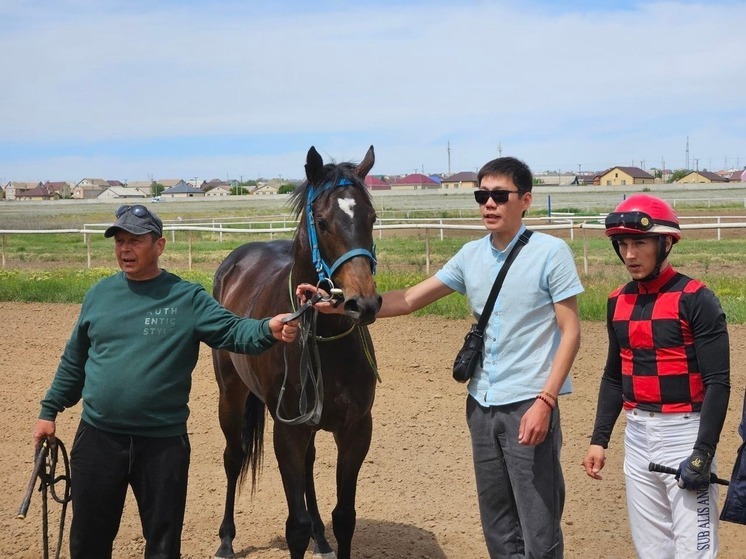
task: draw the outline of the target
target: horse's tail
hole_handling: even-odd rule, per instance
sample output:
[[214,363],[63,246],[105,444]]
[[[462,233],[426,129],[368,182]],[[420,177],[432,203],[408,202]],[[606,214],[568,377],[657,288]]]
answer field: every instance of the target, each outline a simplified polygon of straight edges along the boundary
[[249,392],[245,402],[241,436],[243,457],[240,474],[240,483],[243,483],[250,466],[252,485],[252,496],[255,492],[257,479],[263,463],[263,442],[266,413],[265,412],[266,406],[253,392]]

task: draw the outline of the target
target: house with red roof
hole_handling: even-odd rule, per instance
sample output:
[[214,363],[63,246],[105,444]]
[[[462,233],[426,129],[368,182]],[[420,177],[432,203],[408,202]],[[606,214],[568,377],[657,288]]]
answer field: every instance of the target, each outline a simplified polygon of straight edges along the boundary
[[440,184],[424,174],[414,173],[398,179],[391,183],[391,190],[434,190],[440,188]]
[[385,181],[373,175],[367,175],[364,180],[365,185],[372,191],[377,190],[391,190],[391,185]]

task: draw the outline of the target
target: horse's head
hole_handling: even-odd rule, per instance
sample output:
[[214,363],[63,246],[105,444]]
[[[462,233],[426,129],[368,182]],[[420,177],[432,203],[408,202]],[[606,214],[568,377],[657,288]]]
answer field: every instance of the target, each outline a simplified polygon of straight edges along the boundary
[[[363,180],[374,164],[374,151],[372,145],[358,166],[351,163],[325,164],[313,146],[309,149],[305,166],[307,179],[293,194],[291,199],[297,215],[301,216],[296,238],[295,268],[302,274],[310,273],[311,268],[315,277],[312,283],[318,282],[322,288],[334,287],[342,289],[345,314],[357,322],[364,324],[372,323],[381,303],[381,297],[376,291],[374,277],[376,263],[373,242],[373,225],[376,219],[376,213],[369,194]],[[302,281],[310,281],[310,277],[302,277]]]

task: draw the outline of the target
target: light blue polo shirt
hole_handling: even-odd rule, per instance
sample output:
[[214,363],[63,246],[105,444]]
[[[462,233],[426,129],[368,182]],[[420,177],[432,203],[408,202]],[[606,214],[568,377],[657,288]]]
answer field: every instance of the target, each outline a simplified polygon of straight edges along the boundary
[[[483,405],[504,405],[534,398],[542,390],[551,371],[552,362],[561,339],[553,305],[584,291],[577,273],[572,252],[564,240],[535,231],[511,265],[495,304],[484,337],[484,362],[482,368],[478,368],[468,385],[468,392]],[[491,235],[467,243],[434,275],[450,288],[467,296],[474,317],[478,321],[498,273],[525,226],[523,226],[503,252],[496,249],[491,241]],[[560,393],[565,394],[572,391],[569,375]]]

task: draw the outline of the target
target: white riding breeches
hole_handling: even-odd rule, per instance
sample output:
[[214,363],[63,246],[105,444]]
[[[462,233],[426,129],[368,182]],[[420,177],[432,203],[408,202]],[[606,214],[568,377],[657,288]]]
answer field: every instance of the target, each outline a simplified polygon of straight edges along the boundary
[[[718,487],[712,483],[705,491],[680,490],[674,475],[649,472],[648,465],[652,462],[675,468],[692,453],[699,427],[699,413],[657,413],[631,409],[626,415],[627,423],[625,434],[625,456],[624,467],[628,513],[633,541],[638,557],[646,559],[702,559],[716,557],[718,550]],[[712,472],[716,473],[716,464],[713,459]]]

